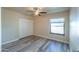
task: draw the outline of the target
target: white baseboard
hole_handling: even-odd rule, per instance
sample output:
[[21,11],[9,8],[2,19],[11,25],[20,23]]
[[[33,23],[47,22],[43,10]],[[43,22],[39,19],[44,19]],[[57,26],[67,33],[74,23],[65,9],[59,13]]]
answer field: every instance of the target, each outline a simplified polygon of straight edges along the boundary
[[[2,45],[13,42],[19,40],[21,38],[17,38],[17,39],[12,40],[4,42],[3,44],[2,42]],[[56,39],[48,37],[42,35],[32,34],[34,35],[46,38],[53,40],[56,40]],[[69,42],[65,42],[63,41],[57,40],[58,41],[66,43],[67,43]]]
[[2,43],[2,45],[13,42],[19,40],[19,38],[16,39],[7,41]]
[[[20,37],[12,40],[7,41],[2,43],[2,45],[13,42],[25,37],[26,37],[25,35],[24,37]],[[29,34],[28,36],[30,36]]]
[[52,38],[46,36],[34,34],[34,35],[38,36],[49,39],[61,42],[69,44],[70,43],[65,41],[59,40]]

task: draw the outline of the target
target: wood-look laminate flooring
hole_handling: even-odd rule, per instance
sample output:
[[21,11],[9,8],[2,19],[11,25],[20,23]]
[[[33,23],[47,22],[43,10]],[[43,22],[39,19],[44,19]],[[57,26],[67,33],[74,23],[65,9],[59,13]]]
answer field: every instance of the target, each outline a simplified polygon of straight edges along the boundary
[[52,40],[40,37],[38,36],[32,35],[21,39],[14,42],[9,43],[4,45],[2,45],[2,52],[68,52],[69,50],[69,45],[68,44],[59,42]]

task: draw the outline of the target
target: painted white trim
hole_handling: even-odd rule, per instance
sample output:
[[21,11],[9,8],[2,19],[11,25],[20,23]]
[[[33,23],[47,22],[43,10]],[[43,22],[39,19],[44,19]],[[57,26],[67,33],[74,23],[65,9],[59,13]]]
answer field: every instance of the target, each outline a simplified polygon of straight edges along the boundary
[[2,43],[2,45],[13,42],[19,40],[21,38],[18,38],[13,40],[7,41]]
[[64,42],[66,41],[59,40],[52,38],[46,36],[34,34],[34,35],[38,36],[49,39],[61,42],[69,44],[69,42]]
[[[2,43],[2,45],[13,42],[25,37],[28,37],[26,36],[22,37],[20,37],[13,40],[7,41]],[[30,36],[29,34],[28,36]],[[32,33],[32,35],[33,35],[33,34]]]

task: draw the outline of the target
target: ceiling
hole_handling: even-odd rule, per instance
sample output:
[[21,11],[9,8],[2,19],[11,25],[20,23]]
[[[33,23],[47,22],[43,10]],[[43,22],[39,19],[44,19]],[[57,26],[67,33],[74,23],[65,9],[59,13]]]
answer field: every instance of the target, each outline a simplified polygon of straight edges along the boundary
[[[47,12],[47,14],[58,13],[56,12],[61,12],[69,10],[69,7],[40,7],[43,9],[41,11]],[[9,9],[22,13],[26,15],[30,16],[34,15],[32,14],[34,13],[28,10],[31,10],[36,7],[6,7]]]

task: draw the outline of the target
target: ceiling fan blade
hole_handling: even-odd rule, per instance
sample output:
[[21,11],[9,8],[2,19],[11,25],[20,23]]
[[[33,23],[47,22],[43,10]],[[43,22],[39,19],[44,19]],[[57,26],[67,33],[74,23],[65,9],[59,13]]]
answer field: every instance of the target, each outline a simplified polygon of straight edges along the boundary
[[36,16],[40,14],[41,11],[42,13],[42,8],[38,7],[37,9],[37,7],[33,7],[32,9],[32,7],[28,7],[26,10],[26,12],[33,13],[33,15],[37,15]]
[[28,12],[36,12],[33,10],[25,10]]

